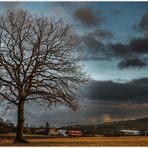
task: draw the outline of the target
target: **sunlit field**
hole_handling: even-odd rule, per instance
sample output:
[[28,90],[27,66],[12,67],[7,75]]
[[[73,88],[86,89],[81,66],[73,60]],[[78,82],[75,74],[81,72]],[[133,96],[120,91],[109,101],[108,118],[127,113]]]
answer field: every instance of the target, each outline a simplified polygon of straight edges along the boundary
[[123,137],[100,137],[102,136],[94,137],[73,137],[61,138],[39,137],[28,137],[28,135],[26,139],[30,142],[26,144],[12,144],[13,142],[13,138],[8,136],[4,138],[1,138],[0,141],[0,146],[148,146],[148,137],[140,136],[142,137],[131,136],[130,138],[129,136]]

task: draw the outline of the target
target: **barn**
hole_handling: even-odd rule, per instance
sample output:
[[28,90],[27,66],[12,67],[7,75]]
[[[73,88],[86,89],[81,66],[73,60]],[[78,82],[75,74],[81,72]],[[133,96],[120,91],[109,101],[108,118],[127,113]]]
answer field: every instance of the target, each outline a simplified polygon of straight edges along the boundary
[[73,130],[69,130],[68,132],[68,136],[79,137],[83,135],[82,132],[83,131]]

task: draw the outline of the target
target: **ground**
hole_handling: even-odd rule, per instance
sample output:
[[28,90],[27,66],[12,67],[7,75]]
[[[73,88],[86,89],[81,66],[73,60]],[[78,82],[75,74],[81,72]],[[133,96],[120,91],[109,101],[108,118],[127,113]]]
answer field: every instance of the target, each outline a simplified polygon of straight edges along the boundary
[[120,137],[100,137],[102,136],[94,137],[70,137],[60,138],[53,137],[53,138],[45,136],[32,136],[26,135],[26,139],[30,142],[27,144],[13,144],[14,135],[10,134],[0,134],[0,146],[148,146],[148,137],[140,136],[134,136],[128,137],[130,136]]

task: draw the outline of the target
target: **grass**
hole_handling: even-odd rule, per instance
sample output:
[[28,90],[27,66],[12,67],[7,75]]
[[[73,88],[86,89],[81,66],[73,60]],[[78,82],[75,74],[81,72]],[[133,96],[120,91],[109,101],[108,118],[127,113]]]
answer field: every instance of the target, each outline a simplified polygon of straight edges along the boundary
[[9,137],[1,138],[0,141],[0,146],[148,146],[148,137],[140,136],[142,137],[131,136],[130,138],[129,136],[123,137],[87,137],[73,137],[59,138],[43,137],[39,138],[31,137],[32,136],[25,138],[30,142],[26,144],[11,144],[13,143],[13,139],[8,136]]

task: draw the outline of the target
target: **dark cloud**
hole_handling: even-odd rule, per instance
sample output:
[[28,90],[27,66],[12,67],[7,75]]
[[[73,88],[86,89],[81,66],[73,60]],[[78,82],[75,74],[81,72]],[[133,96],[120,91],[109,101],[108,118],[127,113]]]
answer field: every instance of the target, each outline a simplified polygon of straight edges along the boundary
[[142,80],[144,80],[148,81],[148,78],[137,79],[123,83],[116,82],[110,81],[91,81],[86,90],[86,97],[90,99],[106,101],[117,102],[135,103],[141,104],[142,103],[148,103],[148,99],[147,101],[148,95],[148,83],[146,83]]
[[81,55],[81,60],[109,60],[109,57],[105,54],[106,52],[105,44],[103,42],[104,40],[108,40],[112,38],[113,37],[113,33],[112,32],[107,30],[96,29],[92,32],[86,33],[86,34],[82,36],[78,36],[78,34],[76,37],[78,45],[78,51]]
[[88,36],[90,36],[96,39],[97,40],[107,39],[111,39],[113,37],[113,33],[111,31],[100,29],[96,29],[92,32],[88,33]]
[[143,54],[144,53],[148,53],[148,38],[142,38],[138,37],[140,38],[135,38],[130,41],[129,46],[128,44],[130,51],[131,49],[131,52],[139,53]]
[[[79,45],[80,45],[83,52],[86,57],[86,59],[83,55],[83,60],[93,60],[93,56],[95,61],[96,60],[98,59],[98,60],[102,59],[107,60],[113,58],[119,58],[124,61],[132,58],[139,58],[139,56],[143,55],[148,53],[148,38],[146,37],[133,38],[128,41],[130,42],[124,43],[120,42],[114,43],[109,43],[109,39],[113,39],[114,36],[112,32],[107,30],[100,29],[96,29],[92,32],[86,33],[82,36],[78,36],[79,41],[80,39]],[[144,63],[141,62],[141,66],[144,66]],[[127,62],[134,62],[133,60],[131,61],[131,60]],[[105,39],[108,42],[104,42]],[[137,62],[140,64],[140,61]],[[79,51],[81,51],[80,49]]]
[[78,9],[74,14],[75,19],[76,19],[82,23],[83,25],[87,27],[100,25],[104,20],[104,17],[103,17],[101,12],[99,11],[96,12],[89,8],[80,8],[82,9]]
[[[49,122],[51,126],[61,127],[62,126],[78,124],[97,124],[104,121],[113,120],[121,120],[131,118],[135,118],[145,116],[147,116],[148,100],[147,101],[148,93],[148,78],[142,78],[140,79],[135,79],[131,81],[123,83],[116,82],[110,81],[91,81],[84,94],[82,97],[80,104],[81,104],[81,108],[77,112],[73,112],[69,109],[62,106],[59,107],[50,111],[44,106],[38,106],[36,101],[34,104],[29,103],[25,105],[25,125],[45,125],[46,122]],[[16,113],[18,112],[9,110],[9,114],[5,115],[5,119],[11,119],[15,124],[17,120]],[[2,111],[3,104],[0,109],[0,114],[3,118]],[[69,120],[62,120],[66,118]]]
[[121,43],[109,43],[108,46],[108,52],[109,52],[111,57],[117,57],[124,58],[131,57],[131,53],[128,47],[128,45]]
[[81,60],[87,61],[88,60],[96,61],[99,60],[106,60],[110,61],[112,59],[119,59],[116,61],[120,60],[121,61],[117,64],[119,69],[132,68],[142,68],[146,66],[147,66],[148,50],[148,38],[146,37],[133,38],[126,43],[123,43],[119,42],[115,43],[107,42],[114,37],[112,31],[97,29],[92,32],[86,33],[82,36],[78,36],[77,39],[79,39],[78,50],[78,51],[81,55]]
[[99,50],[102,50],[104,48],[104,44],[92,34],[89,34],[85,36],[84,35],[83,40],[84,44],[87,46],[90,51],[90,52],[94,52],[94,54],[99,53]]
[[113,37],[113,33],[111,31],[105,30],[97,29],[93,31],[94,32],[87,33],[83,36],[81,38],[84,43],[89,49],[89,50],[93,50],[94,53],[95,51],[95,55],[97,51],[98,53],[100,48],[102,50],[104,48],[104,44],[103,44],[102,40],[107,39],[109,39]]
[[147,64],[147,63],[137,58],[131,58],[133,59],[124,60],[119,63],[118,66],[120,69],[131,68],[142,68],[148,65]]
[[108,52],[108,56],[111,58],[118,58],[123,61],[118,63],[118,67],[121,69],[128,68],[141,68],[147,66],[147,60],[142,60],[141,61],[141,57],[145,57],[145,59],[147,59],[148,55],[148,38],[146,37],[142,37],[144,38],[138,37],[140,38],[133,38],[129,41],[130,42],[126,44],[120,43],[110,43],[107,45],[108,49],[106,52]]
[[139,27],[137,28],[141,31],[145,31],[143,32],[147,31],[146,32],[148,31],[148,12],[146,13],[145,13],[137,27]]
[[112,31],[97,29],[92,32],[86,33],[82,36],[77,36],[77,38],[79,41],[78,47],[79,45],[78,51],[83,55],[81,59],[84,60],[95,60],[93,61],[100,60],[109,60],[115,58],[117,58],[121,60],[121,61],[118,65],[119,68],[131,68],[136,67],[134,68],[143,67],[147,65],[145,61],[140,60],[142,55],[143,56],[148,57],[148,38],[146,37],[133,38],[126,43],[127,44],[118,42],[116,43],[109,43],[108,41],[114,37]]
[[131,80],[131,84],[137,85],[137,84],[141,86],[148,86],[148,78],[142,78],[138,79],[134,79],[132,82]]
[[133,56],[131,57],[136,57],[143,54],[148,53],[148,38],[144,38],[138,37],[140,38],[133,38],[129,41],[130,42],[126,44],[120,43],[114,43],[114,44],[112,43],[108,44],[108,46],[110,50],[112,56],[122,57],[123,58],[127,58]]

